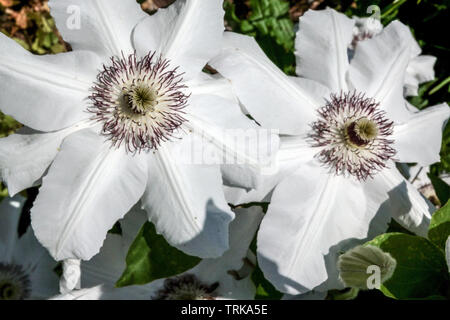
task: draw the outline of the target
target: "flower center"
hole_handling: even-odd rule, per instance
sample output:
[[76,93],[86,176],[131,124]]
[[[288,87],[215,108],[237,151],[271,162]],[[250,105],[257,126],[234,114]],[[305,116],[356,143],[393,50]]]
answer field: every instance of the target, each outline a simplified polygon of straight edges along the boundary
[[135,86],[133,85],[129,88],[128,92],[124,93],[124,97],[129,107],[133,112],[137,114],[144,115],[148,112],[154,112],[157,104],[157,96],[154,90],[144,84],[140,84]]
[[201,282],[193,275],[188,274],[178,277],[166,279],[164,283],[164,287],[158,291],[156,296],[153,298],[156,300],[214,300],[213,292],[216,290],[219,285],[217,282],[211,285],[206,285]]
[[93,104],[87,110],[95,115],[93,119],[103,124],[101,133],[108,137],[114,147],[125,145],[126,150],[132,153],[157,149],[163,141],[167,141],[174,137],[185,121],[183,110],[187,104],[189,95],[185,92],[187,88],[183,83],[182,74],[177,72],[177,68],[171,69],[169,61],[161,58],[155,58],[155,53],[150,53],[139,61],[135,54],[120,59],[113,57],[111,65],[103,67],[103,71],[97,76],[97,80],[92,89],[93,93],[89,97]]
[[347,126],[346,131],[346,142],[356,147],[365,147],[368,143],[376,138],[378,134],[378,127],[375,122],[364,117],[355,121],[353,121]]
[[319,160],[330,168],[337,175],[352,175],[361,180],[365,180],[386,166],[387,161],[393,158],[396,152],[392,147],[393,141],[387,138],[393,134],[393,123],[385,118],[385,112],[378,109],[379,104],[372,99],[365,98],[363,94],[354,92],[337,95],[332,95],[326,105],[318,110],[319,119],[312,124],[312,131],[309,136],[313,141],[312,146],[320,148],[320,152],[316,155]]
[[30,294],[31,289],[31,284],[28,276],[23,270],[21,266],[0,263],[0,300],[22,300],[28,298]]

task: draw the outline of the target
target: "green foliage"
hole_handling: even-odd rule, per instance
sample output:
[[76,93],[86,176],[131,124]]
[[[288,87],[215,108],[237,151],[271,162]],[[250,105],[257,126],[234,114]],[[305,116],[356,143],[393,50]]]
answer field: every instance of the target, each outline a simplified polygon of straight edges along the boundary
[[389,254],[397,261],[397,266],[392,277],[381,285],[381,291],[388,297],[399,299],[424,298],[432,296],[441,296],[444,289],[448,284],[448,272],[443,252],[431,242],[424,238],[400,233],[388,233],[377,237],[367,243],[378,247]]
[[65,51],[65,45],[61,44],[59,38],[55,32],[56,28],[53,18],[49,18],[37,13],[29,14],[29,18],[36,23],[38,29],[36,33],[36,37],[33,42],[31,46],[31,50],[37,54],[54,53],[59,53]]
[[450,198],[450,186],[444,181],[438,177],[434,175],[429,173],[428,176],[431,181],[434,188],[436,192],[436,194],[439,200],[440,204],[445,204]]
[[288,1],[282,0],[250,0],[250,11],[247,17],[239,17],[236,13],[236,7],[233,3],[225,2],[226,15],[225,16],[227,22],[235,32],[253,36],[270,59],[287,74],[295,74],[294,41],[295,36],[293,24],[289,17],[289,5]]
[[450,235],[450,202],[446,202],[448,203],[443,207],[433,214],[429,228],[428,237],[430,240],[432,242],[442,250],[445,250],[445,243],[447,239]]
[[4,114],[0,112],[0,138],[6,137],[7,136],[13,133],[19,128],[21,127],[21,125],[11,117]]
[[146,222],[131,245],[126,258],[126,269],[116,284],[119,287],[121,287],[138,284],[145,284],[157,279],[174,276],[190,269],[200,262],[200,258],[189,256],[169,245],[161,235],[157,234],[154,225],[149,222]]
[[262,270],[258,267],[256,267],[252,274],[252,280],[256,287],[256,292],[255,299],[260,300],[280,300],[283,294],[276,290],[274,286],[264,277]]
[[327,295],[326,300],[352,300],[356,299],[360,291],[360,289],[356,288],[346,288],[348,289],[340,290],[329,290]]

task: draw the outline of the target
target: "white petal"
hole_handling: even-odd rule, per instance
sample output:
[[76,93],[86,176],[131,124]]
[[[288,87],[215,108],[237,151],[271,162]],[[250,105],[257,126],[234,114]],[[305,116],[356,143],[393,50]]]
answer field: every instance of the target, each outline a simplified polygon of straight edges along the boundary
[[22,196],[18,195],[12,198],[5,198],[0,204],[0,259],[5,262],[9,262],[12,257],[18,237],[18,226],[23,204],[25,200]]
[[53,297],[49,300],[150,300],[151,294],[149,290],[144,286],[132,286],[120,288],[116,288],[110,285],[100,285],[96,286],[79,290],[75,290],[69,293],[56,296]]
[[269,165],[278,150],[279,139],[277,133],[260,127],[242,113],[238,104],[231,100],[212,95],[193,95],[190,99],[186,117],[189,121],[188,125],[191,129],[195,137],[191,137],[193,152],[201,157],[195,160],[195,163],[206,164],[217,164],[221,165],[224,182],[229,185],[247,188],[254,188],[258,186],[261,178],[261,172],[265,166]]
[[322,11],[309,10],[300,18],[299,27],[299,31],[296,37],[296,42],[297,74],[308,79],[315,80],[323,84],[336,93],[342,90],[347,91],[346,76],[349,64],[347,50],[352,40],[353,33],[353,29],[355,22],[344,15],[332,9],[327,9]]
[[450,272],[450,236],[449,236],[446,242],[445,251],[446,256],[446,260],[449,272]]
[[64,130],[48,133],[43,133],[24,128],[20,129],[17,134],[13,134],[5,138],[0,139],[0,178],[7,184],[9,194],[14,195],[19,192],[36,184],[43,175],[57,154],[62,141],[68,135],[79,130],[85,126],[79,124]]
[[394,164],[390,164],[391,169],[385,169],[377,174],[384,182],[386,190],[389,190],[388,210],[391,212],[392,216],[397,222],[410,231],[422,236],[426,237],[431,217],[431,213],[436,209],[427,199],[423,197],[415,187],[405,179],[396,168]]
[[126,260],[126,253],[123,249],[122,237],[120,235],[112,234],[108,234],[103,246],[98,254],[88,261],[83,261],[81,265],[81,288],[85,288],[103,284],[114,286],[126,268],[125,258]]
[[224,34],[224,44],[221,53],[209,63],[226,78],[230,80],[237,96],[256,121],[266,128],[279,129],[280,133],[291,134],[299,134],[309,129],[308,125],[316,118],[314,110],[321,105],[316,105],[317,98],[296,84],[270,61],[259,47],[254,38],[229,32]]
[[231,83],[229,80],[221,76],[219,73],[212,75],[202,72],[196,78],[186,82],[187,87],[188,87],[190,92],[196,95],[212,95],[219,96],[223,98],[228,99],[236,103],[240,103],[233,91]]
[[30,53],[13,40],[8,38],[4,34],[0,34],[0,80],[3,92],[0,96],[0,110],[6,114],[10,115],[23,124],[40,131],[52,131],[67,127],[78,121],[89,117],[86,108],[88,104],[89,89],[92,85],[100,64],[97,56],[88,52],[70,52],[53,55],[36,56]]
[[327,296],[327,292],[315,291],[310,291],[308,292],[303,294],[297,295],[293,295],[285,294],[282,299],[283,300],[325,300],[326,296]]
[[140,54],[146,54],[150,51],[156,50],[162,53],[164,57],[172,60],[172,66],[179,66],[181,71],[185,73],[184,79],[192,79],[200,72],[211,58],[216,55],[220,48],[224,26],[223,20],[224,16],[223,4],[222,0],[179,0],[166,9],[159,9],[158,12],[146,19],[137,26],[134,32],[134,39],[136,48]]
[[139,199],[143,193],[147,180],[146,174],[147,167],[145,157],[128,155],[122,150],[111,149],[109,144],[92,129],[86,129],[70,135],[65,140],[43,183],[32,210],[32,224],[37,237],[50,252],[55,259],[60,260],[73,258],[78,259],[89,259],[98,252],[106,236],[107,232],[117,220],[124,216]]
[[64,293],[60,295],[53,296],[50,300],[100,300],[101,297],[105,289],[104,286],[99,286],[94,287],[85,289],[77,290],[76,290],[66,293]]
[[440,161],[440,157],[439,153],[441,148],[442,134],[445,124],[450,116],[450,107],[445,103],[431,107],[413,114],[407,122],[395,126],[392,138],[394,141],[394,148],[397,152],[395,157],[399,162],[410,163],[417,163],[424,167]]
[[[200,282],[210,285],[216,283],[220,284],[214,293],[218,295],[217,299],[243,299],[248,300],[254,298],[256,288],[247,274],[244,279],[236,280],[232,274],[240,270],[244,263],[251,242],[260,223],[263,216],[261,207],[253,207],[246,209],[236,209],[236,218],[230,225],[230,248],[221,257],[213,259],[204,259],[195,267],[183,273],[185,275],[189,274],[197,277]],[[166,279],[158,279],[143,287],[150,292],[149,296],[154,297],[163,286]]]
[[31,226],[22,237],[17,242],[13,258],[13,263],[22,266],[28,275],[31,283],[31,299],[46,299],[58,293],[58,277],[54,270],[57,264],[56,261],[52,259],[47,251],[38,241],[35,237]]
[[434,69],[434,65],[436,61],[436,57],[432,56],[425,55],[421,55],[411,60],[408,66],[406,71],[405,88],[405,96],[418,96],[418,88],[419,84],[433,80],[435,77]]
[[395,20],[387,26],[379,35],[371,39],[360,42],[356,48],[354,57],[351,62],[349,72],[349,79],[355,89],[366,94],[367,97],[373,98],[380,103],[380,108],[384,109],[392,120],[402,121],[406,119],[409,114],[405,107],[405,101],[403,95],[403,88],[407,66],[411,58],[411,48],[415,42],[412,38],[411,33],[406,26]]
[[367,238],[370,222],[374,217],[378,208],[375,202],[383,200],[382,195],[377,196],[377,201],[366,197],[364,186],[359,182],[340,176],[331,175],[317,163],[311,162],[302,166],[295,174],[283,180],[274,191],[269,209],[261,225],[258,235],[258,261],[266,277],[278,290],[293,295],[307,292],[328,279],[328,272],[324,256],[328,255],[332,249],[353,238],[360,239]]
[[139,232],[147,220],[147,215],[145,210],[141,209],[141,204],[139,201],[126,215],[121,221],[120,219],[120,224],[122,231],[122,241],[123,251],[128,254],[130,247],[136,238]]
[[280,148],[273,163],[272,170],[265,170],[261,178],[261,183],[256,189],[248,190],[241,188],[223,186],[227,202],[236,205],[257,202],[270,202],[271,194],[276,185],[286,177],[291,174],[303,163],[312,160],[317,151],[309,146],[303,137],[295,136],[283,136],[280,140]]
[[63,273],[60,279],[60,292],[63,294],[70,292],[75,289],[80,289],[81,285],[81,260],[77,259],[65,259],[62,263]]
[[103,58],[108,58],[114,55],[128,54],[134,52],[131,43],[131,38],[133,29],[140,20],[147,17],[136,1],[132,0],[51,0],[49,3],[51,14],[54,18],[58,29],[66,42],[70,43],[74,50],[88,50],[96,53]]
[[149,163],[148,185],[142,200],[143,205],[148,214],[149,219],[154,223],[158,232],[163,235],[170,244],[189,254],[204,257],[218,257],[228,248],[228,225],[234,216],[224,198],[222,190],[222,181],[219,166],[195,165],[184,164],[177,161],[177,155],[189,152],[190,145],[182,140],[176,143],[166,144],[159,149]]
[[244,259],[247,255],[247,252],[255,234],[263,217],[262,208],[257,206],[246,209],[235,209],[236,218],[230,225],[230,248],[222,257],[215,259],[204,259],[195,267],[185,273],[191,273],[196,275],[202,282],[211,284],[219,281],[219,285],[217,292],[222,298],[243,299],[253,299],[255,291],[254,285],[250,286],[245,279],[237,280],[230,273],[230,271],[239,271],[244,263]]

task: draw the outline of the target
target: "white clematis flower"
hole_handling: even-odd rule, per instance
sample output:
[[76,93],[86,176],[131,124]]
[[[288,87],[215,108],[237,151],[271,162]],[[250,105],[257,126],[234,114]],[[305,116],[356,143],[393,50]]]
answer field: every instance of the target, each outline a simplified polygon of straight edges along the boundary
[[[125,257],[127,249],[143,222],[140,212],[132,212],[133,217],[127,216],[122,223],[123,236],[109,234],[100,253],[91,260],[81,263],[80,271],[81,275],[81,289],[67,292],[53,298],[59,300],[99,300],[147,300],[152,299],[175,300],[245,299],[254,299],[256,288],[251,280],[250,275],[253,268],[246,268],[249,246],[260,223],[263,215],[260,207],[253,207],[249,209],[236,209],[236,218],[230,225],[230,248],[222,257],[214,259],[204,259],[198,265],[182,274],[169,278],[156,280],[146,285],[116,288],[115,284],[125,268]],[[73,278],[68,282],[77,282],[77,278]]]
[[[436,57],[428,55],[421,55],[421,50],[419,44],[413,38],[413,48],[412,55],[406,70],[406,74],[404,82],[404,96],[417,96],[419,84],[433,80],[435,78],[434,67],[436,61]],[[353,39],[349,48],[349,53],[350,59],[354,54],[354,50],[358,44],[362,41],[373,38],[382,32],[383,26],[379,20],[372,18],[368,18],[352,17],[355,21],[355,25],[353,29]]]
[[[242,114],[226,80],[202,74],[202,69],[220,48],[224,30],[222,0],[181,0],[151,16],[146,15],[134,0],[53,0],[48,3],[58,28],[65,40],[72,45],[73,52],[42,56],[32,55],[6,36],[0,34],[0,78],[3,84],[3,92],[0,96],[0,109],[28,127],[17,134],[0,140],[0,173],[12,194],[38,183],[43,175],[42,186],[32,209],[32,225],[39,240],[57,260],[90,258],[98,252],[110,228],[141,199],[150,219],[171,244],[192,255],[203,257],[218,257],[228,248],[228,225],[234,216],[224,198],[222,188],[222,173],[227,183],[250,188],[257,186],[259,173],[256,160],[221,135],[227,129],[257,129],[257,125]],[[207,138],[207,145],[214,149],[223,150],[227,158],[243,160],[246,165],[191,165],[178,161],[178,156],[189,153],[196,136]]]
[[[232,82],[234,90],[251,115],[263,126],[280,129],[281,134],[289,135],[280,151],[293,171],[276,186],[271,197],[271,202],[258,234],[258,261],[265,275],[279,290],[292,295],[303,293],[321,285],[340,288],[336,278],[336,258],[340,249],[351,244],[352,239],[364,239],[385,231],[391,216],[404,226],[421,235],[426,235],[433,206],[395,169],[394,161],[411,162],[427,165],[438,161],[443,125],[450,113],[447,105],[443,104],[412,114],[407,110],[403,94],[404,75],[411,57],[410,31],[403,25],[395,21],[385,28],[380,35],[358,44],[353,59],[349,63],[347,49],[351,42],[354,21],[330,9],[322,11],[309,11],[300,20],[300,27],[296,42],[298,74],[303,78],[292,78],[285,75],[271,63],[252,38],[227,32],[222,54],[212,61],[212,66]],[[328,290],[321,286],[318,291]]]
[[47,251],[42,247],[34,236],[32,229],[30,227],[19,239],[18,229],[21,212],[25,200],[22,196],[18,195],[13,198],[5,198],[0,205],[0,300],[44,299],[48,298],[54,295],[58,292],[58,276],[54,270],[56,263],[49,255]]

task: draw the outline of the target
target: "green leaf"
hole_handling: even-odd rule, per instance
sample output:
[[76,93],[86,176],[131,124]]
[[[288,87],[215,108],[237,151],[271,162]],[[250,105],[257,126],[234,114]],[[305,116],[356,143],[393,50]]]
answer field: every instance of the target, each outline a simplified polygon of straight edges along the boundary
[[225,18],[234,31],[254,37],[265,53],[275,64],[287,74],[291,75],[295,75],[295,57],[293,53],[295,36],[293,23],[290,19],[289,14],[289,2],[285,0],[250,0],[249,5],[250,13],[247,19],[242,19],[236,15],[236,5],[229,2],[225,2],[225,7],[226,13]]
[[326,300],[352,300],[356,299],[360,291],[360,289],[356,288],[347,288],[343,290],[329,290],[327,295]]
[[252,279],[256,287],[256,292],[255,299],[260,300],[280,300],[283,295],[281,292],[277,291],[273,285],[264,277],[262,270],[258,267],[256,267],[252,274]]
[[445,243],[447,239],[450,235],[450,201],[448,201],[446,205],[434,213],[431,220],[428,233],[428,238],[436,245],[443,250],[445,250]]
[[432,243],[425,238],[399,233],[387,233],[379,236],[367,243],[376,246],[389,253],[397,262],[396,268],[391,278],[381,285],[380,290],[388,297],[399,299],[425,298],[430,296],[441,295],[441,292],[448,283],[448,273],[443,252]]
[[199,263],[201,259],[187,255],[175,248],[169,245],[163,237],[157,234],[154,225],[149,222],[146,222],[131,245],[126,258],[126,269],[116,284],[117,288],[131,285],[144,284],[148,283],[157,279],[169,277],[182,273],[190,269]]
[[447,203],[450,198],[450,186],[444,181],[438,177],[429,173],[428,172],[428,176],[436,192],[436,194],[441,204],[443,204]]

